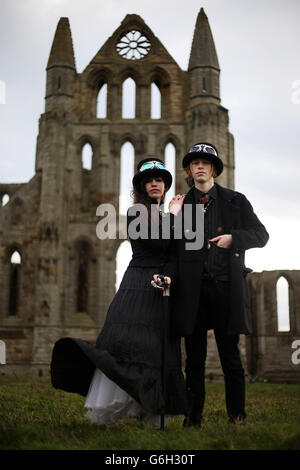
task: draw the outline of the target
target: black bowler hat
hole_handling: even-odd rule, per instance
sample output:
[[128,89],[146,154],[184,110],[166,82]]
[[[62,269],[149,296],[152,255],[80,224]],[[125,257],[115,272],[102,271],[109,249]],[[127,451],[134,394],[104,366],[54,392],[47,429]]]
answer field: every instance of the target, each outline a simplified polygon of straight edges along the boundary
[[134,176],[132,182],[133,186],[137,186],[143,178],[156,177],[161,177],[164,181],[167,191],[171,187],[172,183],[172,176],[170,172],[165,168],[163,161],[155,157],[150,157],[145,159],[138,163],[137,168],[137,172]]
[[198,158],[202,158],[210,161],[214,165],[218,177],[223,171],[223,165],[222,161],[219,157],[216,147],[209,143],[198,142],[200,143],[195,144],[184,157],[182,163],[183,168],[187,168],[192,160],[194,160]]

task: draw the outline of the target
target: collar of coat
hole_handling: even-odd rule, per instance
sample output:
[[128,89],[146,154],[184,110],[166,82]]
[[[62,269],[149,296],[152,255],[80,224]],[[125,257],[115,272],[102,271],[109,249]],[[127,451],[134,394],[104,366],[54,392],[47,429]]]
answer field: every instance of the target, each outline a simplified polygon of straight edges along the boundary
[[[215,183],[216,189],[217,189],[217,193],[220,198],[230,202],[234,199],[234,197],[238,195],[239,193],[233,190],[221,186],[217,183]],[[184,204],[193,202],[193,188],[191,188],[187,194],[184,200]]]
[[226,201],[231,202],[235,196],[236,197],[238,194],[240,194],[235,191],[221,186],[217,183],[215,183],[215,184],[217,188],[218,195],[223,199],[228,200]]

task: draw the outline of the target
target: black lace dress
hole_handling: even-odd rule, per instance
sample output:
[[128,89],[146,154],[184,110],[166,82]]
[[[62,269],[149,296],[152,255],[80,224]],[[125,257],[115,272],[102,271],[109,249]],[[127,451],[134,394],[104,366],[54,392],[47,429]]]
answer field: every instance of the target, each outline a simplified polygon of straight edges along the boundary
[[[132,258],[116,294],[110,305],[104,326],[94,346],[82,339],[62,338],[56,342],[53,351],[51,365],[52,386],[66,391],[78,393],[87,397],[86,406],[92,410],[90,417],[93,421],[106,422],[111,418],[116,419],[126,416],[132,416],[168,414],[184,414],[186,410],[186,396],[185,383],[181,367],[180,339],[171,337],[168,326],[164,336],[164,299],[162,291],[151,286],[151,281],[155,273],[165,274],[175,278],[175,262],[170,251],[170,240],[162,239],[160,234],[160,239],[145,239],[130,240],[133,253]],[[165,393],[163,393],[162,374],[162,350],[163,336],[166,342]],[[135,218],[127,216],[127,225]]]

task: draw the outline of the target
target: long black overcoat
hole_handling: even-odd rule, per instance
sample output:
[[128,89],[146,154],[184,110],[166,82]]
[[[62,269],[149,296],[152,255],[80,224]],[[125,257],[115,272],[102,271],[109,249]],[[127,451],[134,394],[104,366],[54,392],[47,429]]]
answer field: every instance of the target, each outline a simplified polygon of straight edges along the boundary
[[[227,334],[251,334],[251,323],[249,299],[246,278],[247,273],[252,271],[245,267],[244,260],[245,250],[251,248],[262,247],[267,243],[269,236],[264,226],[254,212],[250,203],[244,195],[216,184],[222,217],[223,225],[222,234],[232,234],[232,245],[230,249],[229,262],[230,314]],[[174,336],[186,336],[192,334],[199,310],[201,311],[201,300],[200,291],[204,257],[204,249],[190,250],[185,250],[187,240],[184,235],[185,230],[188,230],[187,225],[183,226],[182,238],[174,241],[174,248],[177,258],[177,269],[176,279],[172,287],[171,303],[172,307],[172,327]],[[191,189],[185,197],[182,209],[183,216],[186,204],[192,204],[193,209],[197,206]],[[195,212],[194,210],[191,223],[191,229],[195,231]],[[178,218],[180,213],[174,219]]]

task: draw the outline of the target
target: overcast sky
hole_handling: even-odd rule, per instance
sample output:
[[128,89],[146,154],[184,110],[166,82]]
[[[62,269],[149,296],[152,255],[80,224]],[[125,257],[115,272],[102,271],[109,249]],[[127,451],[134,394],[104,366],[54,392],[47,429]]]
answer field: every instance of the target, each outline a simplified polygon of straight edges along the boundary
[[60,17],[69,17],[76,61],[77,72],[82,72],[106,40],[118,27],[127,13],[135,13],[140,15],[183,70],[187,69],[195,22],[201,7],[205,9],[213,33],[221,70],[221,104],[229,110],[230,130],[235,137],[236,189],[246,194],[257,214],[270,233],[270,240],[266,248],[250,250],[247,254],[247,265],[256,271],[279,269],[300,269],[300,251],[298,245],[300,230],[300,162],[299,139],[300,109],[300,0],[187,0],[183,2],[146,0],[0,0],[0,83],[5,84],[5,96],[0,94],[0,182],[27,182],[34,174],[35,151],[39,117],[44,111],[45,84],[46,76],[45,70],[55,30]]

